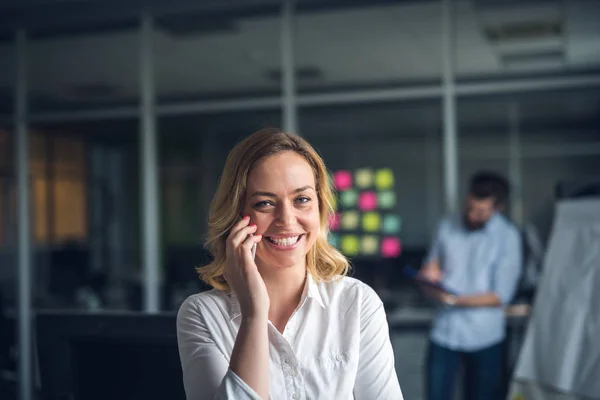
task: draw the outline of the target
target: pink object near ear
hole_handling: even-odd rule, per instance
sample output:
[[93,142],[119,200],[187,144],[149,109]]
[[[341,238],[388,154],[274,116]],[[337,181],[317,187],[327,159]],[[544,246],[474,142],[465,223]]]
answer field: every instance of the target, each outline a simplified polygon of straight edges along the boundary
[[382,239],[381,246],[381,255],[386,258],[393,258],[398,257],[401,253],[401,244],[399,239],[391,237],[387,237]]
[[329,218],[329,228],[331,231],[335,231],[339,228],[340,222],[340,217],[339,213],[333,213]]
[[377,208],[377,195],[373,192],[365,192],[360,195],[359,200],[359,208],[363,211],[369,211],[373,210]]
[[341,190],[345,190],[351,187],[352,185],[352,175],[349,171],[345,170],[342,170],[335,173],[333,178],[336,189]]

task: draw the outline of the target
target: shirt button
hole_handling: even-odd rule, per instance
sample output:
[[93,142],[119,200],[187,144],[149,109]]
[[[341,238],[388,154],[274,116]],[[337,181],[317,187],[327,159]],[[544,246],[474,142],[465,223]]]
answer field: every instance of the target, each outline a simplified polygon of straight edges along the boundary
[[341,355],[337,355],[336,358],[337,361],[342,361],[342,356]]
[[289,364],[290,362],[289,358],[285,358],[284,361],[285,364]]
[[295,369],[292,369],[291,373],[290,371],[290,374],[292,377],[296,377],[297,375],[297,371]]
[[300,397],[299,393],[294,393],[292,397],[294,400],[298,400]]

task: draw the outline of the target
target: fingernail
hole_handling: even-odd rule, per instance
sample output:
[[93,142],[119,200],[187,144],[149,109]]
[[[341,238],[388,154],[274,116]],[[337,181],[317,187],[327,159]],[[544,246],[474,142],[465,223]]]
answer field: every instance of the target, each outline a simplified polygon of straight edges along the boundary
[[251,224],[248,226],[252,227],[256,227],[258,225],[255,224]]
[[247,215],[243,217],[243,219],[247,219],[251,216]]

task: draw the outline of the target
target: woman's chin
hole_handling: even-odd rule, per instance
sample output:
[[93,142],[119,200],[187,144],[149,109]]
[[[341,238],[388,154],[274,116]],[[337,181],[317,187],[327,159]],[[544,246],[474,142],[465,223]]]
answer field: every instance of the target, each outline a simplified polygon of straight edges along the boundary
[[291,254],[291,252],[287,254],[281,254],[271,255],[263,259],[261,263],[264,267],[271,269],[283,270],[284,269],[292,269],[296,267],[306,267],[306,256],[299,252],[293,252],[298,254]]

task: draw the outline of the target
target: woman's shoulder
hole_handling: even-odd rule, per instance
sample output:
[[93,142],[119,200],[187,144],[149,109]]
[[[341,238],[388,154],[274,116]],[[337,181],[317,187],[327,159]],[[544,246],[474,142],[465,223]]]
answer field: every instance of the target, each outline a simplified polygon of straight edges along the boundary
[[187,297],[181,304],[178,311],[178,315],[200,315],[207,311],[219,309],[221,310],[229,308],[230,302],[230,294],[214,289],[193,294]]
[[382,303],[380,298],[374,289],[362,281],[352,277],[347,276],[343,276],[333,280],[321,282],[318,283],[320,291],[324,293],[327,298],[332,299],[339,298],[349,303],[359,303],[365,306],[377,306]]

